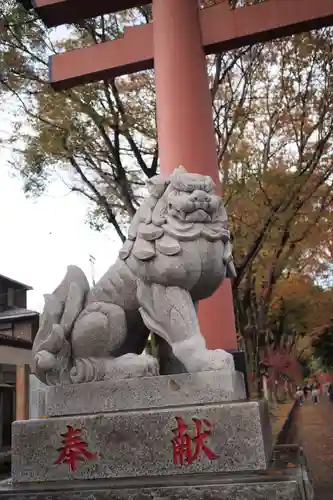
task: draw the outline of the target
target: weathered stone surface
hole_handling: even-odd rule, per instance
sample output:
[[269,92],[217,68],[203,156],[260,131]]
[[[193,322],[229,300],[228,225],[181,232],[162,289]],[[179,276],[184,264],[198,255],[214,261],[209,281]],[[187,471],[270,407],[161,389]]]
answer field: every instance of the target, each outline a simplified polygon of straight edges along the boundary
[[106,381],[72,385],[47,387],[46,392],[46,415],[51,416],[89,414],[93,410],[94,414],[123,410],[134,410],[192,404],[197,404],[217,403],[225,401],[232,401],[246,399],[243,374],[236,372],[213,371],[189,374],[185,373],[174,375],[120,380],[116,382]]
[[125,488],[119,489],[110,487],[110,488],[105,487],[100,489],[95,488],[93,489],[75,486],[75,489],[63,489],[56,491],[15,491],[0,491],[1,499],[4,500],[150,500],[154,499],[163,500],[277,500],[303,500],[300,493],[296,479],[282,482],[276,482],[252,484],[244,484],[230,483],[217,485],[215,484],[191,486],[186,486],[135,488]]
[[287,460],[289,467],[276,465],[268,470],[259,472],[235,473],[190,474],[174,476],[124,478],[89,481],[68,481],[48,483],[39,483],[12,486],[7,483],[0,483],[0,492],[1,500],[153,500],[286,500],[313,500],[313,490],[306,488],[302,464],[299,461],[299,453],[294,461],[295,456],[290,456]]
[[29,418],[38,418],[45,415],[45,402],[46,392],[49,387],[39,381],[35,375],[31,374],[29,377]]
[[[77,416],[15,422],[13,426],[12,472],[13,481],[18,482],[54,481],[74,479],[86,479],[176,475],[192,473],[266,470],[271,457],[272,447],[271,439],[263,440],[263,428],[269,427],[268,415],[263,403],[255,402],[238,402],[232,403],[192,406],[100,414],[96,415]],[[203,421],[201,432],[212,431],[203,442],[217,457],[210,459],[204,449],[199,450],[199,456],[190,464],[174,463],[173,452],[173,441],[177,424],[176,417],[181,417],[188,428],[188,434],[193,438],[196,434],[193,418]],[[56,464],[62,444],[61,434],[65,434],[67,425],[81,430],[81,439],[87,443],[89,451],[97,454],[96,458],[79,462],[76,471],[71,471],[68,463]],[[194,453],[200,441],[192,441],[191,446]]]

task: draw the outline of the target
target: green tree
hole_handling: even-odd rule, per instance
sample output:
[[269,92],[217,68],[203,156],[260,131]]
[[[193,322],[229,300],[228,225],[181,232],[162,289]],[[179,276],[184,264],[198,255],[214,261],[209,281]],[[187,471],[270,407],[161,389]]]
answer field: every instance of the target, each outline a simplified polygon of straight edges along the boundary
[[[121,37],[126,26],[147,18],[147,11],[142,8],[134,15],[132,11],[85,21],[66,30],[64,36],[57,30],[47,30],[31,10],[28,14],[15,0],[5,0],[1,6],[2,20],[0,68],[1,73],[1,93],[3,98],[11,96],[23,118],[17,120],[11,143],[16,154],[13,166],[22,176],[26,194],[40,196],[45,190],[55,171],[60,174],[70,191],[81,193],[90,202],[92,223],[97,229],[107,222],[112,224],[120,238],[124,239],[123,225],[135,212],[141,200],[145,177],[151,177],[156,174],[158,157],[155,133],[155,106],[153,76],[150,72],[84,86],[66,92],[56,93],[48,85],[48,56],[62,51],[99,43]],[[20,133],[20,142],[16,139]]]
[[[328,272],[327,260],[332,222],[332,162],[331,157],[333,132],[332,53],[332,39],[328,30],[314,33],[309,33],[272,43],[262,48],[250,70],[243,75],[243,79],[251,82],[239,84],[240,80],[229,75],[229,80],[219,87],[220,102],[228,102],[228,95],[237,94],[240,98],[239,107],[232,105],[232,112],[220,114],[221,147],[225,149],[221,157],[221,169],[226,180],[225,190],[235,243],[235,257],[239,276],[234,282],[235,303],[239,328],[247,341],[249,355],[255,369],[259,368],[259,348],[272,334],[269,323],[269,312],[277,283],[293,275],[306,275],[311,281]],[[231,113],[238,113],[239,118],[232,131],[229,124]]]
[[333,320],[327,327],[323,333],[315,344],[314,353],[316,357],[320,359],[322,366],[330,371],[333,369]]

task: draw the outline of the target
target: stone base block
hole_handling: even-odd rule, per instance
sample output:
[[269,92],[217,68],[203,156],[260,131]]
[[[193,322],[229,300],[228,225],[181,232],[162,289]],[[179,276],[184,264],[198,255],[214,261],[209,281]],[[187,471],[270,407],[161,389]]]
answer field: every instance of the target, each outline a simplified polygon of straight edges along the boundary
[[46,416],[76,415],[94,413],[102,413],[127,410],[135,410],[193,404],[195,405],[228,401],[244,400],[246,396],[243,373],[237,372],[210,371],[198,373],[186,373],[164,376],[96,382],[73,385],[48,387],[46,391]]
[[92,488],[85,485],[75,485],[75,489],[63,487],[55,491],[44,487],[43,490],[8,491],[4,493],[0,490],[1,500],[150,500],[154,499],[163,500],[266,500],[303,500],[299,492],[299,488],[296,479],[277,482],[265,482],[254,484],[241,484],[237,483],[217,484],[203,484],[175,486],[169,487],[165,486],[145,487],[138,487],[132,488],[128,487],[116,488],[106,486],[98,488],[95,484]]
[[264,472],[238,473],[225,474],[221,473],[203,474],[187,474],[186,476],[129,478],[113,480],[79,481],[67,481],[55,483],[47,483],[14,486],[7,483],[0,484],[0,494],[1,500],[150,500],[154,499],[163,500],[303,500],[313,500],[313,489],[307,477],[307,472],[299,459],[295,459],[289,456],[284,464],[273,463],[272,468]]
[[15,483],[55,481],[77,479],[125,478],[190,474],[197,473],[265,470],[271,460],[272,442],[267,407],[263,402],[234,402],[227,403],[172,407],[146,410],[62,417],[39,420],[21,421],[13,423],[12,468],[12,478]]

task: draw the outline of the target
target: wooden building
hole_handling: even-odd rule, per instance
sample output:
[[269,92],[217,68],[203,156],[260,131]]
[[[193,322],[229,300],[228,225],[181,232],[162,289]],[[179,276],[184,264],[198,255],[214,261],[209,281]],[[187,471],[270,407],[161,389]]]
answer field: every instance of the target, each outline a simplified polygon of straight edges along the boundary
[[31,352],[33,341],[39,327],[39,313],[27,309],[27,292],[33,288],[0,274],[0,452],[4,452],[11,447],[11,421],[29,418],[29,377],[31,361]]

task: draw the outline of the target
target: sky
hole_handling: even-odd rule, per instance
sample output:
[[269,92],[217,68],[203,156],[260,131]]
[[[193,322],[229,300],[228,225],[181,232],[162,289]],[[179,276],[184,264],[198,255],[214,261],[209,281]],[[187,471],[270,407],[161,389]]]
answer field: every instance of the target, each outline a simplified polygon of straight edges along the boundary
[[[73,193],[68,194],[68,190],[60,180],[53,183],[47,194],[35,200],[28,200],[23,193],[21,179],[13,177],[7,161],[11,158],[11,150],[0,145],[0,258],[0,274],[32,286],[34,290],[28,293],[28,308],[41,312],[44,303],[43,294],[52,292],[61,281],[69,264],[79,265],[91,283],[93,273],[89,255],[95,257],[94,276],[97,280],[116,259],[121,243],[111,228],[103,233],[92,231],[85,221],[88,207],[84,199]],[[0,115],[0,131],[10,128],[10,121],[6,116]]]
[[[116,259],[121,246],[120,240],[112,228],[102,233],[91,230],[86,222],[88,207],[87,201],[75,193],[68,194],[68,189],[60,179],[53,182],[47,194],[35,200],[27,199],[23,192],[21,179],[14,177],[8,163],[11,158],[12,152],[9,147],[2,145],[1,140],[9,137],[15,121],[25,119],[14,100],[9,100],[0,110],[0,263],[0,274],[4,275],[33,287],[33,291],[27,292],[28,308],[41,312],[44,304],[43,294],[52,292],[62,280],[68,265],[73,264],[78,265],[85,273],[89,281],[96,280],[104,274],[108,268]],[[58,41],[68,36],[68,30],[64,25],[50,32],[53,41]],[[95,260],[93,271],[89,258],[91,254]]]

